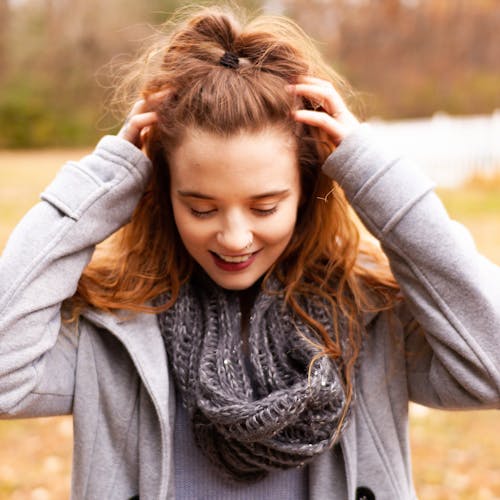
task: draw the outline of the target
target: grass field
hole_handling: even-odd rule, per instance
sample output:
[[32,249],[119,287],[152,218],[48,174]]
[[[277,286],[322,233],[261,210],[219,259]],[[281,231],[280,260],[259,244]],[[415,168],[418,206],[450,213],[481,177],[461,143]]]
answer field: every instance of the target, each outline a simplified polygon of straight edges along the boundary
[[[500,499],[500,464],[499,413],[495,411],[477,412],[441,412],[412,405],[411,412],[411,439],[413,450],[414,475],[419,497],[423,500],[485,500]],[[51,418],[0,422],[0,500],[60,500],[69,498],[72,425],[69,417]],[[0,249],[14,225],[37,200],[39,194],[65,160],[81,158],[85,151],[0,152]],[[478,179],[459,189],[440,193],[452,216],[463,223],[470,229],[483,253],[500,264],[500,179],[486,183]]]

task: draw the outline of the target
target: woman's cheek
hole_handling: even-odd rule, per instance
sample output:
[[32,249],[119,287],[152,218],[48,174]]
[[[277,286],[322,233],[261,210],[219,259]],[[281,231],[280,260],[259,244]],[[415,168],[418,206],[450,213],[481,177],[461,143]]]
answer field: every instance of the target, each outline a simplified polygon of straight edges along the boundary
[[191,215],[187,216],[188,217],[183,217],[181,222],[182,228],[178,228],[180,232],[184,239],[188,239],[191,241],[201,242],[209,239],[212,232],[211,225],[208,221],[202,220],[198,220]]
[[277,242],[285,239],[289,239],[294,230],[295,226],[296,218],[295,211],[291,210],[288,210],[281,215],[281,216],[274,218],[274,220],[264,226],[266,226],[266,233],[269,235],[269,239]]

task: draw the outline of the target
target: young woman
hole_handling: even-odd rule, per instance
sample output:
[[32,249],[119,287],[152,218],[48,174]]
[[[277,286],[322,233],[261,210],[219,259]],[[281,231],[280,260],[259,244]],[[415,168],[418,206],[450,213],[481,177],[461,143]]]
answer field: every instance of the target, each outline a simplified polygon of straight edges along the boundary
[[[282,498],[291,499],[414,499],[406,428],[409,400],[439,408],[497,408],[500,400],[500,270],[477,253],[467,232],[450,220],[426,177],[372,140],[368,126],[359,124],[341,96],[347,86],[327,67],[299,29],[285,19],[261,18],[242,24],[231,11],[209,7],[187,17],[149,53],[133,87],[141,96],[118,136],[105,137],[90,156],[65,166],[12,234],[0,263],[0,411],[5,418],[65,414],[74,415],[74,461],[72,487],[74,499],[230,499]],[[388,260],[360,234],[354,211],[380,243]]]

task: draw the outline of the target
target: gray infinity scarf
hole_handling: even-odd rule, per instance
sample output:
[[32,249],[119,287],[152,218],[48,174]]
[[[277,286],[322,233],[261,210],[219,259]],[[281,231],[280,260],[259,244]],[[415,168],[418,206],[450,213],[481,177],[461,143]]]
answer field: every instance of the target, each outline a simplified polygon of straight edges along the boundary
[[[344,420],[340,430],[341,417],[345,410],[346,398],[337,366],[330,358],[322,357],[315,362],[309,378],[308,373],[309,363],[319,351],[305,338],[318,342],[310,330],[286,308],[280,295],[259,293],[251,312],[246,350],[242,344],[240,307],[237,292],[225,291],[206,278],[201,282],[193,279],[181,288],[180,296],[173,307],[158,316],[176,386],[191,419],[196,443],[226,478],[242,482],[261,480],[270,470],[301,466],[334,444],[349,419]],[[331,331],[331,320],[320,305],[308,303],[305,310]]]

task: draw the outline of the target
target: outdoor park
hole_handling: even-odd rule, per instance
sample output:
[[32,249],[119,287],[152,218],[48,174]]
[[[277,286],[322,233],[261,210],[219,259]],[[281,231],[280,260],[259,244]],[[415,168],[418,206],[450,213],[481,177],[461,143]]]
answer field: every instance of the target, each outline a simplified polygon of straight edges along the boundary
[[[0,250],[14,227],[66,160],[77,160],[90,151],[99,136],[116,131],[120,119],[108,109],[109,86],[113,80],[111,60],[131,53],[138,42],[146,37],[148,23],[158,24],[175,5],[173,1],[129,2],[112,0],[97,8],[97,1],[29,0],[0,0]],[[500,108],[499,35],[500,5],[494,0],[359,0],[301,1],[286,0],[249,4],[273,12],[289,14],[317,39],[320,48],[360,94],[363,106],[358,109],[364,117],[394,124],[430,118],[438,111],[451,116],[492,116]],[[500,448],[498,411],[444,412],[413,405],[410,409],[412,457],[417,493],[422,500],[500,500]],[[57,500],[69,498],[71,467],[72,426],[71,417],[0,421],[0,500]],[[466,172],[461,173],[459,182],[438,182],[437,190],[451,216],[469,229],[482,253],[500,265],[500,130],[497,117],[488,154],[470,149]],[[451,151],[449,161],[443,152],[442,163],[455,161]],[[419,144],[414,150],[425,150],[426,144]]]

